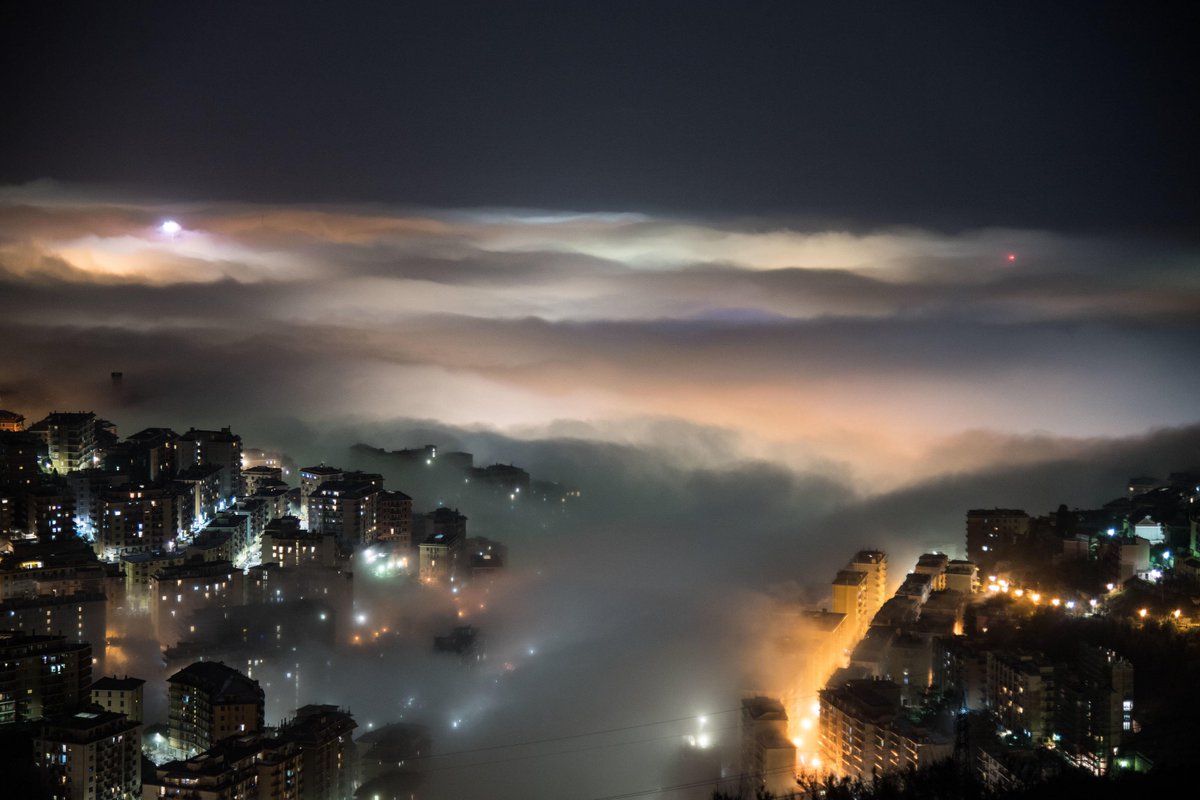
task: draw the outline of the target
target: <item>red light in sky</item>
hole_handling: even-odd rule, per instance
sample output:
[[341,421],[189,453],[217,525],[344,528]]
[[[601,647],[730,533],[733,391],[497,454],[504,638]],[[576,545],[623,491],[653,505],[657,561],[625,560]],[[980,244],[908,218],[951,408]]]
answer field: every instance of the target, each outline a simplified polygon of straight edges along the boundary
[[1010,252],[1007,256],[1007,260],[1010,262],[1015,262],[1016,258],[1017,258],[1016,254]]

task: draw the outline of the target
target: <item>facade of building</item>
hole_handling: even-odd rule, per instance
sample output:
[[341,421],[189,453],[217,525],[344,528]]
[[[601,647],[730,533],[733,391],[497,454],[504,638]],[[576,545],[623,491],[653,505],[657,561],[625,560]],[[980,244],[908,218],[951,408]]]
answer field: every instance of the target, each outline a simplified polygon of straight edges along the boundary
[[437,532],[429,535],[419,546],[419,579],[425,583],[440,583],[456,579],[460,567],[465,567],[465,538],[455,533]]
[[47,481],[25,492],[26,516],[25,532],[41,541],[50,541],[75,537],[75,495],[65,480]]
[[142,797],[140,724],[120,714],[96,708],[46,719],[33,745],[36,762],[45,776],[52,800],[138,800]]
[[331,534],[336,538],[341,549],[348,551],[359,545],[374,542],[378,534],[378,515],[381,490],[374,482],[356,480],[352,481],[324,481],[308,498],[308,529],[313,532]]
[[422,541],[432,535],[440,533],[465,539],[467,535],[467,526],[468,518],[457,510],[445,507],[440,507],[431,512],[415,516],[413,533],[415,540]]
[[128,473],[92,468],[67,474],[66,481],[73,495],[75,508],[75,528],[77,533],[91,541],[95,539],[102,524],[103,504],[103,494],[129,483]]
[[92,683],[90,691],[92,704],[101,706],[107,711],[122,714],[133,722],[140,723],[144,721],[143,703],[145,680],[126,676],[122,678],[105,676]]
[[974,563],[964,560],[953,560],[948,563],[946,573],[946,588],[960,593],[965,596],[969,596],[979,590],[979,581],[978,568]]
[[244,497],[253,496],[262,485],[274,485],[283,482],[283,468],[279,466],[258,465],[244,468],[241,473],[241,484],[240,496]]
[[146,779],[144,794],[145,798],[178,798],[182,800],[302,800],[303,770],[300,749],[296,743],[286,739],[277,739],[258,734],[242,734],[222,741],[203,752],[187,759],[168,762],[155,767],[153,776]]
[[69,642],[64,636],[32,635],[17,631],[0,631],[0,723],[24,721],[66,713],[87,701],[92,671],[92,654],[90,645]]
[[28,515],[25,495],[46,477],[42,471],[43,464],[47,463],[45,440],[36,433],[20,431],[0,430],[0,537],[7,538],[27,535]]
[[258,682],[219,662],[196,662],[169,677],[169,746],[175,751],[190,757],[207,750],[227,737],[262,731],[264,723],[265,695]]
[[334,567],[338,564],[337,556],[338,550],[336,538],[331,534],[325,534],[302,529],[298,517],[284,516],[268,523],[262,537],[262,563],[277,563],[284,568],[307,566]]
[[150,602],[151,620],[158,642],[168,645],[197,639],[194,615],[208,608],[238,606],[244,603],[243,572],[228,561],[197,561],[164,568],[150,578]]
[[254,529],[255,520],[249,515],[230,510],[219,514],[208,522],[201,533],[209,535],[223,534],[228,536],[228,548],[234,562],[244,564],[256,553],[259,545]]
[[870,783],[878,775],[904,771],[910,768],[921,768],[953,756],[953,743],[910,724],[902,712],[901,687],[887,680],[851,680],[836,686],[828,687],[820,692],[819,736],[824,765],[836,774]]
[[242,560],[238,563],[259,563],[261,559],[261,538],[267,526],[276,516],[276,504],[267,498],[258,497],[240,498],[230,511],[234,514],[246,518],[247,524],[248,538],[241,554]]
[[97,466],[96,424],[98,420],[93,412],[53,412],[28,429],[41,436],[46,445],[52,469],[63,475],[69,472]]
[[352,734],[357,726],[350,714],[331,705],[309,705],[298,709],[294,718],[280,726],[279,737],[295,742],[299,746],[302,762],[303,785],[301,800],[339,800],[352,796],[355,788],[355,770],[357,763],[357,754]]
[[185,552],[179,550],[171,552],[134,553],[123,555],[119,560],[125,576],[126,595],[133,597],[144,595],[147,599],[151,578],[163,568],[185,563],[187,556]]
[[307,527],[311,525],[308,519],[308,511],[309,499],[321,485],[327,482],[341,481],[344,473],[342,469],[323,464],[302,468],[300,472],[301,512],[302,521]]
[[914,572],[906,574],[905,579],[895,594],[896,597],[909,598],[924,606],[932,594],[933,576],[925,573]]
[[1077,674],[1061,686],[1058,695],[1058,722],[1056,727],[1062,739],[1059,747],[1072,763],[1095,774],[1104,774],[1109,771],[1117,754],[1134,727],[1134,669],[1129,661],[1110,649],[1083,644],[1080,649]]
[[787,736],[788,716],[782,703],[777,699],[761,696],[743,698],[740,722],[741,748],[741,773],[747,781],[742,796],[756,796],[761,790],[783,797],[789,796],[798,789],[796,771],[796,746]]
[[214,465],[220,467],[220,495],[222,507],[233,502],[241,489],[242,439],[227,427],[219,430],[204,430],[192,428],[180,437],[177,443],[176,458],[177,472],[198,465]]
[[18,507],[21,498],[16,492],[0,487],[0,539],[10,540],[24,535],[24,531],[19,520]]
[[282,483],[264,483],[257,487],[253,497],[264,500],[269,508],[268,514],[270,519],[276,519],[286,516],[294,516],[299,519],[301,515],[299,502],[300,492],[298,488],[293,489]]
[[509,495],[510,500],[517,500],[523,495],[528,496],[530,491],[531,477],[528,472],[521,468],[510,464],[494,464],[481,468],[469,468],[466,472],[471,483],[486,487],[500,495]]
[[0,431],[0,486],[16,489],[29,489],[42,478],[41,465],[44,461],[47,450],[44,439],[35,433],[26,432]]
[[78,540],[69,539],[64,541],[41,542],[17,541],[12,543],[10,552],[0,554],[0,600],[47,595],[66,595],[103,592],[105,572],[102,564],[96,560],[94,553],[87,544]]
[[854,639],[864,634],[870,620],[867,607],[867,574],[851,570],[840,570],[832,583],[832,602],[830,607],[832,612],[846,615],[847,624],[854,633]]
[[193,526],[205,524],[217,515],[223,503],[222,490],[223,467],[212,464],[201,464],[189,466],[179,471],[173,480],[186,507],[185,513]]
[[1029,515],[1023,510],[994,508],[990,509],[974,509],[967,512],[966,541],[967,559],[985,569],[990,569],[1014,547],[1027,541],[1029,537],[1031,522]]
[[185,551],[186,561],[227,561],[232,563],[238,556],[234,536],[230,531],[217,529],[213,530],[205,529],[198,534],[188,544]]
[[378,525],[377,538],[381,541],[391,542],[404,549],[411,549],[413,545],[413,515],[412,498],[402,492],[393,490],[386,490],[380,493],[378,504]]
[[10,598],[0,603],[0,625],[13,629],[48,636],[64,636],[67,641],[75,643],[95,643],[92,654],[99,660],[103,660],[105,653],[107,610],[106,596],[101,592],[80,592],[68,595],[42,595]]
[[846,569],[863,573],[867,576],[865,601],[868,620],[874,615],[888,598],[888,559],[886,553],[879,550],[870,549],[858,551],[847,565]]
[[18,413],[8,410],[0,409],[0,432],[20,432],[25,430],[25,417]]
[[988,707],[1004,727],[1037,745],[1049,739],[1054,731],[1056,688],[1055,666],[1037,654],[1021,654],[1004,651],[992,651],[987,654],[987,680],[986,699]]
[[931,589],[935,592],[945,590],[947,586],[947,573],[950,561],[947,555],[940,553],[928,553],[920,555],[914,569],[914,573],[931,575]]
[[1067,765],[1051,751],[1042,748],[1024,747],[1009,747],[1002,745],[989,745],[978,749],[975,767],[976,774],[985,788],[998,794],[1014,793],[1061,774]]
[[149,428],[129,436],[126,440],[105,448],[102,459],[103,469],[125,475],[130,482],[143,483],[155,483],[175,475],[178,460],[177,451],[178,434],[167,428]]
[[1103,537],[1098,548],[1098,557],[1106,578],[1116,583],[1123,583],[1136,576],[1150,570],[1150,542],[1140,537],[1119,534],[1111,537]]
[[101,522],[95,546],[97,555],[106,561],[115,561],[129,553],[147,553],[165,550],[173,547],[178,537],[186,533],[190,521],[188,498],[171,487],[160,487],[138,484],[103,492]]

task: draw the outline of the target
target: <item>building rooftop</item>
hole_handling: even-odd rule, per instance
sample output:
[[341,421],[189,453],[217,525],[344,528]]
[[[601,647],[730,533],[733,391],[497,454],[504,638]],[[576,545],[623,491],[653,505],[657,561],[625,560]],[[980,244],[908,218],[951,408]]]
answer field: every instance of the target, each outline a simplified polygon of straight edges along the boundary
[[94,412],[65,412],[53,411],[37,424],[59,424],[63,425],[78,424],[90,421],[95,418]]
[[27,634],[23,631],[11,630],[0,630],[0,646],[7,647],[58,642],[66,643],[65,637],[60,635]]
[[178,438],[178,434],[168,428],[148,428],[126,437],[127,442],[140,443],[161,443],[173,439]]
[[121,561],[136,564],[148,563],[158,561],[172,561],[184,558],[184,554],[176,552],[156,551],[147,553],[129,553],[121,555]]
[[358,727],[350,713],[333,705],[309,704],[298,709],[294,719],[281,725],[282,733],[302,743],[317,742],[333,736],[348,734]]
[[225,529],[212,529],[205,528],[187,546],[189,550],[196,550],[213,549],[221,547],[231,539],[233,535],[232,531]]
[[253,512],[264,508],[268,505],[267,500],[261,497],[250,496],[252,497],[244,497],[238,500],[236,506],[236,513],[242,511]]
[[[152,580],[160,582],[226,575],[232,575],[234,568],[232,563],[227,560],[216,560],[210,561],[194,560],[182,564],[165,567],[153,576]],[[207,547],[201,543],[200,547]]]
[[867,679],[855,679],[821,690],[820,695],[823,700],[860,719],[878,724],[890,722],[900,711],[900,687],[891,681]]
[[457,532],[439,532],[431,534],[424,539],[421,543],[423,545],[450,545],[459,542],[461,538]]
[[359,499],[370,495],[379,491],[379,487],[373,483],[365,480],[359,481],[340,480],[323,482],[315,492],[314,496],[324,498],[336,498]]
[[181,471],[175,476],[175,480],[183,482],[198,481],[214,478],[220,475],[222,471],[222,466],[214,464],[196,464],[188,467]]
[[214,702],[231,703],[261,703],[263,699],[263,691],[258,682],[247,677],[235,669],[220,662],[201,661],[193,663],[168,678],[168,683],[194,687],[206,691],[211,695]]
[[837,573],[832,585],[842,585],[855,586],[863,584],[867,578],[866,573],[852,570],[842,570]]
[[763,696],[757,696],[742,699],[743,714],[749,716],[753,721],[766,720],[788,720],[787,713],[781,701],[775,698]]
[[46,541],[26,540],[16,540],[11,543],[12,548],[10,552],[0,554],[0,569],[5,571],[35,569],[40,562],[42,568],[52,569],[96,565],[100,563],[90,545],[82,539],[74,538],[65,538]]
[[871,621],[872,625],[898,626],[915,621],[920,615],[920,603],[918,599],[904,596],[894,596],[885,602]]
[[185,441],[194,441],[234,443],[240,443],[241,439],[239,435],[233,434],[230,427],[226,427],[219,430],[211,430],[191,428],[180,438]]
[[872,627],[853,650],[851,657],[851,662],[868,662],[872,663],[879,662],[885,657],[896,635],[892,629],[884,627]]
[[107,596],[102,592],[78,592],[70,595],[39,595],[24,597],[11,597],[0,601],[0,612],[43,607],[67,605],[78,603],[104,602]]
[[319,465],[301,468],[301,472],[305,474],[316,475],[329,475],[340,474],[344,471],[342,469],[322,464]]
[[104,710],[97,706],[90,706],[88,710],[79,711],[74,713],[50,718],[44,721],[42,729],[42,737],[50,740],[86,743],[110,736],[120,730],[131,730],[139,727],[139,723],[130,721],[122,714]]
[[811,627],[820,632],[828,633],[836,629],[844,620],[846,616],[844,613],[833,612],[821,610],[803,610],[800,615],[801,619]]
[[141,679],[128,677],[121,678],[104,676],[100,678],[93,683],[91,687],[93,691],[101,690],[124,691],[128,691],[136,689],[144,685],[145,681]]

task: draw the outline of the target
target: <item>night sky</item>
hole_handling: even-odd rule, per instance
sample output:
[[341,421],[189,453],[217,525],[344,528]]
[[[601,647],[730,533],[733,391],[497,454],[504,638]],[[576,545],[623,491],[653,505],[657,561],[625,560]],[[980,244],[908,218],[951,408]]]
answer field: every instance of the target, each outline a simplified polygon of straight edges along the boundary
[[1200,12],[1186,4],[1130,3],[442,3],[132,3],[9,3],[2,13],[5,111],[0,181],[17,184],[41,178],[105,185],[171,198],[288,202],[367,201],[428,206],[495,206],[714,215],[810,215],[844,224],[910,224],[941,227],[1009,226],[1192,233],[1200,208],[1197,164]]
[[[858,547],[887,548],[900,576],[920,551],[961,547],[966,508],[1096,506],[1123,492],[1128,477],[1199,468],[1200,222],[1200,7],[1151,3],[643,3],[5,3],[0,10],[0,405],[35,421],[51,410],[91,409],[128,435],[148,426],[234,428],[249,446],[281,450],[303,463],[343,463],[355,441],[392,449],[435,443],[585,490],[577,513],[552,532],[515,517],[496,527],[470,509],[472,535],[496,535],[512,548],[515,576],[488,626],[496,650],[537,648],[501,689],[479,677],[467,692],[424,652],[402,664],[369,663],[325,697],[274,696],[282,714],[304,701],[349,704],[361,721],[395,712],[410,690],[425,691],[439,751],[571,734],[728,710],[764,663],[762,623],[784,598],[820,606],[832,575]],[[678,736],[650,745],[435,773],[429,797],[646,796],[681,779]]]

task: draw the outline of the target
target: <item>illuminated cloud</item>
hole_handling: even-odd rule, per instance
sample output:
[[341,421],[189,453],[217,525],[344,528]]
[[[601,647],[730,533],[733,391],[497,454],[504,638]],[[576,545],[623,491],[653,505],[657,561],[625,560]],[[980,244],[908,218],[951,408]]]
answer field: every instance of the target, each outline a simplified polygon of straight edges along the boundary
[[[1134,433],[1159,425],[1192,423],[1200,378],[1185,369],[1198,338],[1200,299],[1187,247],[1021,231],[826,230],[744,219],[716,223],[629,214],[554,214],[508,211],[393,211],[380,208],[157,204],[107,200],[40,185],[0,191],[0,325],[15,354],[0,370],[5,402],[33,415],[52,405],[112,405],[102,382],[109,369],[123,370],[129,388],[120,413],[150,425],[164,403],[223,420],[265,416],[260,409],[307,418],[426,418],[456,425],[488,425],[534,437],[562,425],[578,425],[596,439],[623,440],[645,420],[675,421],[730,434],[740,456],[768,458],[797,468],[843,464],[871,485],[890,486],[938,473],[1022,458],[980,436],[973,448],[963,432],[1071,437]],[[179,220],[181,231],[164,233],[163,219]]]

